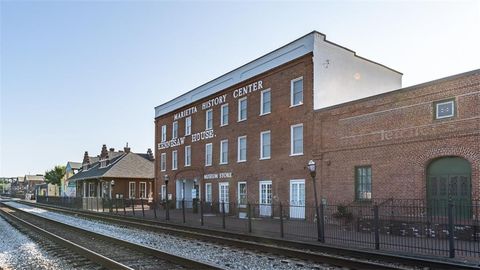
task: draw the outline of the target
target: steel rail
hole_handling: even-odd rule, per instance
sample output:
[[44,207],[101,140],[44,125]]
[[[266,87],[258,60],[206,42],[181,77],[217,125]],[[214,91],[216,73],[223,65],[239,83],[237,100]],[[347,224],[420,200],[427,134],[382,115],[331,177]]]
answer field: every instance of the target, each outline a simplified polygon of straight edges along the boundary
[[[275,249],[287,248],[298,249],[300,253],[304,253],[308,250],[332,254],[343,257],[347,256],[360,259],[368,258],[383,261],[390,263],[396,263],[414,267],[423,267],[431,269],[452,269],[480,270],[480,265],[467,264],[459,262],[445,261],[428,258],[395,254],[384,252],[362,250],[319,244],[304,243],[299,241],[285,240],[260,236],[194,227],[173,223],[169,223],[133,217],[129,217],[103,213],[96,213],[89,211],[29,202],[20,201],[17,203],[22,203],[33,206],[74,215],[80,215],[86,217],[129,226],[136,226],[162,233],[168,233],[213,242],[228,243],[235,246],[238,240],[238,244],[245,248],[250,249],[261,244],[267,245],[265,248],[257,247],[261,250],[269,250],[268,245],[272,246]],[[285,254],[278,250],[277,254]],[[240,244],[242,240],[246,244]],[[286,256],[292,256],[287,253]]]
[[[219,231],[208,230],[200,231],[204,229],[199,229],[195,231],[190,230],[194,228],[183,226],[181,229],[170,227],[178,225],[162,226],[167,224],[142,219],[126,217],[121,217],[65,208],[54,207],[41,204],[31,203],[27,203],[28,205],[79,216],[105,221],[116,224],[145,229],[151,231],[176,235],[212,242],[230,245],[247,249],[253,249],[265,252],[306,260],[354,269],[404,269],[400,266],[392,265],[392,263],[398,263],[413,266],[424,266],[436,269],[479,269],[478,268],[466,266],[465,268],[456,264],[451,264],[447,262],[440,262],[407,257],[399,257],[391,255],[380,254],[348,249],[336,248],[318,249],[318,246],[304,243],[279,240],[270,238],[242,235],[226,232],[221,232],[222,236],[218,235]],[[369,261],[365,258],[385,261],[387,264]],[[283,246],[285,242],[294,245],[287,247]],[[335,255],[318,253],[318,252],[335,253]],[[313,246],[317,252],[307,251],[306,249],[312,250]],[[246,237],[246,239],[237,239],[242,237]],[[347,258],[344,256],[350,256],[353,258]]]
[[0,209],[0,216],[1,216],[10,223],[20,224],[22,226],[37,233],[58,244],[94,262],[99,264],[108,269],[117,269],[132,270],[134,269],[115,261],[100,254],[83,247],[68,240],[51,233],[33,224],[19,218],[10,213],[6,212],[4,209]]
[[[128,248],[134,250],[141,252],[141,253],[151,255],[157,258],[189,268],[196,269],[224,269],[219,266],[205,262],[201,262],[194,260],[182,257],[171,253],[153,248],[140,244],[138,244],[101,234],[93,232],[80,228],[60,222],[55,220],[30,213],[6,204],[0,203],[3,206],[13,210],[22,212],[24,214],[37,218],[44,220],[51,223],[88,236],[89,237],[111,242],[117,245],[120,245]],[[113,269],[122,269],[124,268],[114,267],[112,268],[108,267],[106,268]],[[125,268],[128,269],[133,269],[131,268]]]

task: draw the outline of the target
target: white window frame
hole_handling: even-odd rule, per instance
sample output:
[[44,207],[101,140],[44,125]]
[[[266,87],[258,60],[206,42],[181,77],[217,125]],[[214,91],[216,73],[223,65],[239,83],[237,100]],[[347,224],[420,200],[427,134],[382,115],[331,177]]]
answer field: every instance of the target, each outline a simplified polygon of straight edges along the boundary
[[[248,102],[247,97],[243,97],[243,98],[238,99],[238,109],[237,118],[237,122],[241,122],[247,120],[248,116]],[[244,119],[241,119],[241,104],[244,100],[246,103],[246,114]]]
[[160,158],[160,167],[161,171],[166,171],[166,153],[161,153]]
[[[272,131],[268,130],[260,133],[260,160],[266,160],[271,159],[271,147],[272,143],[271,132]],[[269,134],[270,136],[270,154],[267,158],[267,156],[264,156],[263,149],[263,135],[265,134]]]
[[174,139],[178,138],[178,121],[174,121],[172,124],[172,139]]
[[191,166],[191,159],[192,155],[191,154],[191,146],[189,145],[187,146],[185,146],[185,165],[186,167]]
[[[212,183],[205,183],[205,202],[212,202],[213,198],[213,187]],[[210,189],[208,188],[209,186],[210,188]]]
[[[205,166],[212,166],[213,160],[213,145],[212,143],[208,143],[206,144],[205,145]],[[207,150],[209,146],[210,148],[210,160],[208,160],[208,152]]]
[[[304,136],[303,123],[299,124],[293,125],[291,125],[290,140],[291,147],[289,148],[291,149],[290,156],[300,156],[304,154],[304,150],[303,152],[304,146]],[[294,133],[294,129],[298,127],[302,127],[302,152],[300,153],[294,153],[294,139],[293,137]]]
[[[220,157],[219,164],[222,165],[228,164],[228,139],[224,139],[226,140],[221,140],[220,143]],[[227,148],[226,155],[226,160],[227,161],[223,162],[223,143],[226,143]]]
[[[435,104],[435,119],[439,119],[450,118],[455,116],[455,101],[453,100],[448,100],[450,101],[439,102]],[[439,110],[439,106],[441,105],[450,104],[448,103],[452,104],[452,113],[451,115],[441,116],[438,115]]]
[[[144,199],[148,197],[147,190],[147,183],[145,182],[139,182],[139,198]],[[144,195],[142,198],[142,184],[144,184]]]
[[185,118],[185,136],[187,136],[191,135],[191,132],[192,120],[191,116],[189,116]]
[[[246,207],[248,203],[248,185],[246,181],[239,181],[237,185],[237,200],[239,208],[246,208]],[[246,186],[246,191],[245,196],[247,201],[246,204],[241,204],[240,195],[240,186],[241,184],[245,184]]]
[[[135,199],[136,187],[136,182],[134,181],[129,181],[129,192],[128,194],[130,199]],[[133,191],[134,193],[132,198],[132,188],[131,184],[133,183],[134,184]]]
[[294,100],[294,83],[298,81],[303,80],[303,76],[302,76],[295,79],[291,80],[291,89],[290,93],[291,99],[290,107],[294,107],[298,106],[303,105],[304,101],[304,86],[302,89],[302,100],[301,102],[297,104],[293,104]]
[[[260,107],[260,116],[267,115],[271,113],[272,105],[271,107],[272,102],[271,89],[268,89],[261,91],[260,98],[261,96]],[[265,93],[268,92],[270,93],[270,110],[268,112],[264,112],[264,93]]]
[[[229,108],[228,103],[221,105],[220,112],[220,127],[227,126],[229,123],[229,111],[228,113]],[[224,109],[227,108],[227,118],[225,122],[224,115]]]
[[[209,109],[205,111],[205,130],[209,130],[213,129],[213,109]],[[211,123],[211,127],[209,127],[209,114],[211,115],[211,119],[212,119]]]
[[[239,136],[237,140],[237,163],[246,162],[247,160],[247,136],[245,135],[243,136]],[[243,139],[245,139],[245,159],[241,159],[241,150],[240,145],[241,147],[240,141]]]
[[162,125],[161,130],[161,142],[165,142],[167,139],[167,127],[166,125]]
[[178,152],[177,150],[173,150],[172,153],[172,170],[177,170],[178,168]]

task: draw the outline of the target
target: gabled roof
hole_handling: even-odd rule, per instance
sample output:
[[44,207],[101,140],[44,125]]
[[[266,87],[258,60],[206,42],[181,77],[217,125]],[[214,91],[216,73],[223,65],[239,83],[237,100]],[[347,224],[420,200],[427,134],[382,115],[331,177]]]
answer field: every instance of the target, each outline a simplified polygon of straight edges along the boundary
[[98,160],[92,164],[90,168],[87,170],[80,169],[79,172],[68,179],[69,181],[73,181],[104,178],[124,178],[147,179],[154,179],[154,163],[138,154],[130,152],[111,152],[116,154],[114,154],[110,157],[108,166],[100,168],[100,163]]
[[76,162],[68,161],[67,164],[68,165],[69,163],[70,167],[70,168],[75,169],[80,169],[82,167],[82,163],[80,162]]
[[44,176],[42,175],[25,175],[25,181],[44,181]]

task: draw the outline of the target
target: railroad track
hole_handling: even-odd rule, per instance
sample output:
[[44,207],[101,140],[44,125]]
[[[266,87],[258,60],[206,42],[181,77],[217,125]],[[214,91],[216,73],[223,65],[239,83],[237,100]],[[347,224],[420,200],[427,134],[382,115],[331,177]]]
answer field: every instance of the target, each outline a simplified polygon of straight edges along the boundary
[[[478,266],[461,265],[448,262],[424,259],[422,258],[398,256],[380,253],[373,253],[355,250],[327,247],[288,241],[264,238],[247,235],[242,235],[225,232],[211,231],[200,229],[182,227],[180,230],[176,224],[169,226],[163,223],[135,218],[123,217],[74,210],[30,203],[25,203],[32,206],[39,207],[72,215],[81,216],[110,223],[132,227],[165,234],[165,233],[226,245],[276,254],[317,263],[352,269],[395,269],[416,268],[441,269],[480,269]],[[170,227],[175,225],[177,228]]]
[[222,269],[216,265],[195,261],[162,251],[100,234],[88,231],[56,221],[23,211],[9,206],[2,203],[0,206],[0,214],[6,219],[15,224],[22,227],[31,232],[32,231],[45,237],[59,245],[72,251],[79,255],[79,258],[86,258],[92,262],[108,269],[217,269]]

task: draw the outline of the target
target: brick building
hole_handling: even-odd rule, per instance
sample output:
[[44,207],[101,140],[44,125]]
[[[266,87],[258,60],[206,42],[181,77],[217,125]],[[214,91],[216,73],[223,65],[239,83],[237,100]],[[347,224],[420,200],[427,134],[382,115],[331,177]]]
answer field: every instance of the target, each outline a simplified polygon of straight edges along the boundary
[[[155,165],[156,188],[161,200],[165,198],[165,175],[169,178],[168,194],[173,199],[221,201],[243,204],[247,201],[268,205],[274,202],[286,202],[298,206],[313,203],[313,186],[305,164],[311,159],[317,162],[318,192],[324,200],[362,201],[374,198],[427,198],[427,182],[434,182],[437,189],[444,186],[444,178],[427,181],[428,175],[432,176],[453,162],[458,170],[456,180],[460,188],[468,188],[471,197],[478,198],[479,136],[479,76],[477,71],[407,88],[401,89],[401,73],[377,63],[358,56],[352,51],[326,40],[325,35],[313,32],[155,108],[155,138],[157,159]],[[263,214],[269,215],[270,207],[263,207]],[[432,161],[439,162],[431,168],[431,174],[427,173]],[[305,214],[289,213],[300,218]],[[466,167],[464,161],[470,164],[470,172]]]
[[91,157],[85,152],[80,170],[66,180],[76,185],[76,196],[81,197],[86,200],[92,197],[94,202],[98,198],[119,198],[134,199],[138,198],[147,199],[151,199],[153,195],[153,185],[154,179],[153,168],[154,157],[152,152],[149,148],[147,153],[133,153],[128,146],[124,147],[123,151],[117,151],[113,148],[108,149],[104,143],[99,156],[95,157]]

